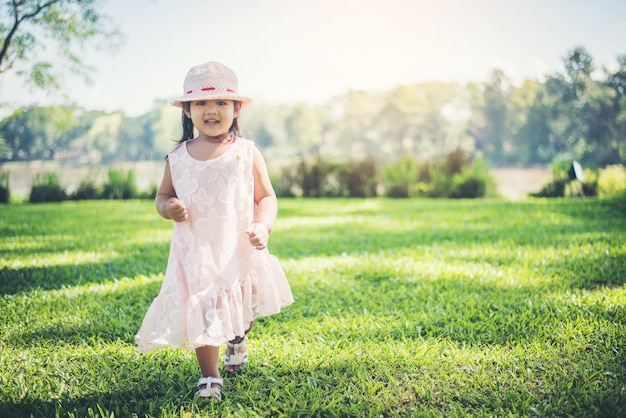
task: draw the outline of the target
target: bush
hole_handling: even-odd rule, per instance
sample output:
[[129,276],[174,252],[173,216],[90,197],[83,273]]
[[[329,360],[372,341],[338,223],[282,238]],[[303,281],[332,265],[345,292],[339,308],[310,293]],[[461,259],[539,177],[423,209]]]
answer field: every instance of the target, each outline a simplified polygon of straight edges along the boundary
[[447,155],[444,160],[427,162],[419,164],[409,157],[405,157],[396,165],[384,167],[383,176],[383,183],[385,190],[385,195],[389,197],[416,197],[423,196],[437,198],[478,198],[490,195],[495,189],[495,184],[489,173],[489,166],[481,159],[473,161],[463,152],[457,150]]
[[360,162],[349,162],[338,167],[338,175],[339,181],[343,188],[344,195],[350,197],[376,197],[377,175],[378,168],[375,159],[371,156]]
[[410,157],[404,157],[396,164],[388,165],[380,169],[372,156],[360,162],[333,163],[323,160],[319,155],[312,163],[302,159],[298,165],[284,168],[279,176],[272,178],[272,182],[279,197],[374,197],[378,195],[379,186],[382,186],[382,194],[387,197],[398,198],[418,197],[477,198],[491,195],[495,189],[495,184],[489,173],[489,166],[482,160],[473,161],[461,151],[455,151],[439,161],[429,161],[420,164]]
[[309,163],[302,157],[296,173],[296,178],[302,192],[302,196],[307,197],[319,197],[323,196],[322,191],[325,185],[326,179],[327,164],[319,156],[313,163]]
[[72,194],[71,198],[74,200],[92,200],[99,199],[101,195],[101,191],[96,182],[97,172],[91,171],[87,177],[81,180],[79,186],[76,191]]
[[137,197],[140,199],[148,199],[153,200],[155,199],[158,192],[159,186],[152,184],[149,189],[141,192],[139,192]]
[[10,199],[10,192],[9,183],[10,173],[8,172],[1,172],[0,175],[0,204],[3,203],[8,203]]
[[537,192],[528,194],[532,197],[545,197],[549,198],[573,196],[578,196],[581,191],[583,195],[589,197],[598,195],[598,182],[599,176],[597,170],[585,168],[583,172],[584,178],[584,183],[571,178],[571,172],[572,162],[568,160],[554,163],[552,169],[553,180],[545,185]]
[[108,169],[108,181],[104,184],[102,192],[102,198],[107,199],[132,199],[137,198],[138,194],[137,188],[135,182],[135,175],[132,169],[125,173],[123,170]]
[[302,195],[301,189],[297,183],[297,177],[296,173],[297,171],[295,167],[288,167],[283,169],[282,169],[278,175],[272,174],[271,177],[271,182],[278,197],[298,197]]
[[529,196],[534,197],[545,197],[549,198],[558,197],[564,197],[565,187],[569,180],[563,179],[558,180],[554,180],[546,184],[537,192],[530,193]]
[[598,186],[598,195],[603,197],[616,195],[626,191],[626,167],[619,165],[610,165],[603,169],[600,173],[597,180]]
[[598,176],[599,178],[598,170],[594,169],[584,169],[584,179],[585,181],[581,184],[575,185],[571,180],[569,190],[569,195],[576,196],[579,192],[574,190],[574,187],[580,186],[582,190],[584,196],[589,196],[589,197],[598,195]]
[[415,160],[409,157],[404,157],[396,164],[387,166],[383,169],[382,180],[385,192],[384,191],[385,196],[395,198],[406,198],[414,195],[415,191],[414,186],[416,186],[418,182],[418,166]]
[[313,162],[307,162],[303,157],[297,166],[283,169],[282,174],[274,183],[278,196],[329,197],[358,197],[375,196],[376,184],[376,164],[372,157],[361,162],[335,163],[324,160],[320,155]]
[[68,196],[63,188],[61,187],[58,174],[51,172],[46,173],[40,173],[36,175],[32,185],[29,197],[29,203],[53,202],[57,202],[66,200]]

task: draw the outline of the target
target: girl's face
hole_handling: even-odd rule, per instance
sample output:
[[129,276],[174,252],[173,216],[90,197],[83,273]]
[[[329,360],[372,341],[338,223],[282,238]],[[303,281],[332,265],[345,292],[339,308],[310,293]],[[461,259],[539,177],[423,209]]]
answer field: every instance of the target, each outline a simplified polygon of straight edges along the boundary
[[199,137],[215,138],[227,135],[235,117],[237,117],[240,108],[240,104],[232,100],[214,99],[216,100],[205,100],[191,101],[189,105],[189,110],[185,110],[186,115],[191,119],[194,126],[199,132]]

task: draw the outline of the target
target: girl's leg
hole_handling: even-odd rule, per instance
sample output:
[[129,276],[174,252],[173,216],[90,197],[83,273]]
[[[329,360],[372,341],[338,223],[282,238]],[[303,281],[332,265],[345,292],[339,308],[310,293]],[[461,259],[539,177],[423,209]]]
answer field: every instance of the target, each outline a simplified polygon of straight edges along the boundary
[[[254,320],[250,325],[248,329],[245,331],[244,336],[239,336],[228,342],[234,344],[239,344],[243,342],[245,338],[252,328],[254,324]],[[233,373],[243,369],[244,363],[237,365],[226,366],[228,372]],[[227,345],[226,352],[228,356],[235,354],[234,348]],[[247,350],[245,344],[239,347],[238,352],[244,354]]]
[[202,346],[204,347],[199,347],[195,350],[197,359],[203,376],[198,382],[198,390],[195,395],[198,400],[213,400],[222,401],[223,398],[221,390],[223,383],[222,379],[220,377],[218,367],[219,347],[215,346]]
[[219,358],[219,347],[215,346],[205,346],[196,348],[195,352],[201,371],[203,377],[211,377],[220,378],[218,366]]

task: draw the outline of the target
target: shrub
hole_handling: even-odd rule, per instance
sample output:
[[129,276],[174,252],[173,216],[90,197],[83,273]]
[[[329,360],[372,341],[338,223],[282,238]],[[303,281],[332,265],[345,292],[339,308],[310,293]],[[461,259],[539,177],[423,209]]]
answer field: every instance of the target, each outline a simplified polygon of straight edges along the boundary
[[451,197],[456,198],[480,198],[489,196],[494,194],[495,190],[495,182],[489,173],[489,165],[484,159],[479,159],[473,162],[466,160],[466,166],[457,174],[453,175],[452,182]]
[[424,187],[424,195],[428,197],[439,198],[444,198],[451,197],[452,193],[452,176],[446,171],[442,165],[431,165],[429,170],[430,174],[430,183],[427,183],[427,187]]
[[603,169],[600,173],[597,180],[598,186],[598,195],[603,197],[616,195],[622,192],[626,191],[626,168],[622,165],[610,165]]
[[585,168],[583,172],[584,178],[584,182],[578,184],[578,180],[574,180],[570,179],[571,173],[572,162],[568,160],[556,162],[552,166],[552,173],[553,177],[552,181],[544,185],[538,192],[530,193],[529,196],[534,197],[545,197],[552,198],[556,197],[577,196],[581,191],[584,196],[596,196],[598,193],[598,174],[596,170]]
[[148,199],[153,200],[155,199],[158,192],[158,188],[160,187],[154,184],[152,185],[151,185],[149,189],[141,192],[139,192],[137,197],[140,199]]
[[279,197],[298,197],[302,195],[302,191],[297,183],[296,167],[286,167],[281,170],[279,174],[272,174],[270,178],[276,194]]
[[326,165],[319,156],[316,161],[312,163],[308,163],[304,158],[301,158],[296,175],[299,184],[302,192],[302,196],[307,197],[318,197],[322,196],[323,183],[325,180],[325,175]]
[[360,162],[349,162],[339,166],[338,175],[339,183],[343,186],[343,195],[350,197],[376,197],[377,175],[378,168],[375,159],[371,156]]
[[565,188],[566,184],[568,183],[568,179],[559,179],[557,180],[553,179],[552,181],[546,184],[537,192],[530,193],[529,196],[534,197],[560,197],[564,196]]
[[127,172],[122,170],[108,169],[108,181],[103,185],[102,196],[105,199],[132,199],[137,198],[138,193],[136,184],[135,183],[135,175],[132,169]]
[[389,165],[384,168],[382,174],[382,181],[385,192],[384,191],[385,196],[395,198],[405,198],[410,197],[413,193],[413,188],[417,183],[418,166],[415,160],[409,157],[403,157],[396,165]]
[[101,190],[97,185],[97,172],[91,171],[86,178],[82,179],[76,191],[72,194],[71,198],[74,200],[92,200],[100,198],[101,194]]
[[9,183],[10,173],[8,172],[0,172],[0,203],[8,203],[10,199],[10,192]]
[[52,202],[57,202],[67,200],[67,195],[64,189],[61,187],[58,174],[51,172],[47,173],[38,173],[35,178],[31,187],[29,198],[29,203]]
[[438,198],[479,198],[492,195],[495,190],[495,183],[489,172],[489,166],[484,160],[480,159],[473,161],[465,153],[457,150],[447,155],[444,160],[424,163],[417,167],[417,182],[408,186],[408,197],[422,196]]
[[271,176],[272,184],[278,197],[369,197],[376,196],[377,185],[377,164],[373,157],[369,157],[362,161],[356,162],[337,163],[324,160],[320,155],[310,162],[302,158],[297,165],[285,167],[281,170],[280,174]]
[[[584,196],[598,196],[598,186],[599,170],[595,169],[584,169],[584,182],[578,185],[582,189]],[[570,182],[570,195],[574,193],[573,187],[575,187],[573,183],[574,182]]]
[[298,165],[282,169],[280,176],[272,179],[277,195],[283,197],[303,196],[308,197],[374,197],[378,195],[378,187],[382,186],[382,194],[387,197],[397,198],[418,197],[422,196],[433,197],[473,198],[489,196],[495,189],[495,184],[489,173],[489,166],[482,160],[473,161],[461,151],[455,151],[439,161],[428,161],[420,164],[410,157],[404,157],[397,163],[379,168],[374,158],[370,156],[361,162],[333,163],[324,160],[319,156],[311,163],[302,159]]

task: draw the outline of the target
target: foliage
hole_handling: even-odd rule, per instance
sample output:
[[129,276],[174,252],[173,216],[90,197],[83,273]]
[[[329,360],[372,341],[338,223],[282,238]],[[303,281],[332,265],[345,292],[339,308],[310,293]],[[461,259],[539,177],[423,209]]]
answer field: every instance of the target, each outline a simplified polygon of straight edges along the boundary
[[8,172],[0,172],[0,203],[8,203],[10,199],[10,187],[9,183],[10,177],[10,173]]
[[418,166],[416,161],[409,157],[404,157],[396,164],[386,166],[383,171],[382,178],[382,182],[385,192],[384,191],[386,197],[403,198],[409,197],[412,192],[412,187],[418,184],[418,179],[417,175],[418,171]]
[[338,176],[338,180],[344,190],[343,197],[373,197],[377,196],[377,191],[378,165],[374,157],[370,155],[363,160],[358,162],[350,161],[340,166]]
[[65,107],[33,107],[35,106],[17,110],[0,123],[0,134],[4,139],[9,151],[0,156],[0,160],[34,160],[41,159],[48,160],[55,159],[59,152],[63,153],[70,141],[71,136],[75,132],[74,128],[78,121],[72,109]]
[[611,165],[602,170],[601,171],[597,182],[598,184],[598,196],[612,196],[626,191],[626,167],[619,165]]
[[[398,163],[404,157],[426,162],[460,150],[476,160],[482,158],[492,166],[550,164],[556,161],[575,160],[592,169],[626,162],[626,56],[617,58],[617,65],[597,72],[592,56],[582,47],[575,47],[563,57],[563,71],[545,75],[545,81],[527,80],[515,87],[502,70],[495,69],[484,83],[471,83],[464,86],[454,83],[429,83],[399,86],[388,91],[376,92],[350,91],[324,105],[295,104],[288,106],[272,106],[261,103],[245,108],[240,121],[245,136],[257,141],[275,171],[286,168],[292,173],[284,176],[284,194],[326,196],[362,195],[362,191],[338,189],[338,183],[349,183],[348,177],[339,182],[338,177],[356,174],[352,169],[342,174],[343,165],[373,159],[378,167]],[[180,110],[160,102],[151,112],[135,117],[129,117],[119,112],[107,113],[74,108],[29,107],[17,110],[0,123],[0,160],[51,159],[84,163],[108,163],[162,158],[180,135]],[[304,169],[329,171],[300,173],[292,165],[299,160],[307,161]],[[412,195],[398,183],[391,194]],[[310,183],[305,190],[290,190],[293,183]],[[330,165],[311,163],[321,154]],[[332,183],[317,186],[315,176]],[[290,178],[290,174],[311,178],[300,181]],[[475,180],[468,179],[468,188],[478,185]]]
[[489,173],[489,166],[482,160],[473,161],[462,151],[458,150],[447,155],[445,160],[441,161],[436,160],[420,163],[409,157],[404,157],[396,164],[380,164],[371,156],[359,162],[331,162],[319,155],[316,159],[309,162],[302,157],[298,165],[284,168],[279,176],[273,176],[275,189],[279,197],[375,197],[381,193],[387,197],[400,198],[424,196],[431,197],[474,198],[492,196],[495,190],[494,182]]
[[90,111],[72,107],[28,107],[17,110],[0,123],[0,137],[4,137],[8,151],[4,153],[0,148],[0,161],[36,159],[70,161],[81,163],[109,163],[121,161],[150,160],[162,159],[174,143],[177,133],[180,115],[177,110],[168,105],[136,117],[127,117],[119,112],[110,113]]
[[282,261],[297,302],[279,315],[259,320],[249,337],[250,360],[243,374],[226,377],[225,402],[196,404],[192,400],[199,371],[193,352],[165,349],[141,356],[134,348],[134,335],[162,282],[172,225],[157,215],[150,201],[65,202],[61,204],[5,206],[0,219],[0,341],[0,416],[132,417],[251,416],[363,417],[428,416],[624,416],[626,412],[626,198],[533,200],[514,203],[493,200],[281,199],[279,220],[270,240],[271,251]]
[[376,196],[377,164],[373,158],[367,158],[363,161],[331,162],[319,155],[314,160],[308,161],[302,156],[298,165],[282,168],[280,176],[274,176],[274,185],[278,196],[285,197],[357,197]]
[[560,161],[552,164],[552,181],[544,185],[540,191],[530,194],[531,197],[564,197],[566,187],[570,181],[569,177],[569,173],[572,162],[570,161]]
[[108,181],[103,185],[102,192],[102,198],[107,199],[132,199],[138,197],[138,192],[136,184],[134,170],[129,170],[125,173],[124,170],[118,170],[111,168],[108,171]]
[[[41,88],[49,90],[60,90],[63,83],[63,74],[68,72],[74,76],[78,75],[86,78],[90,68],[84,65],[80,57],[88,45],[93,49],[100,49],[108,44],[112,51],[116,48],[120,37],[106,15],[102,14],[104,0],[52,0],[44,2],[36,0],[22,0],[0,3],[0,73],[13,70],[35,88]],[[61,67],[63,71],[54,71],[54,65]],[[53,54],[45,53],[54,50]]]
[[53,172],[47,172],[45,173],[38,173],[33,181],[28,201],[31,203],[54,202],[59,202],[67,199],[67,194],[64,188],[61,186],[58,174]]
[[475,198],[492,196],[495,192],[495,184],[489,173],[489,165],[482,159],[472,161],[467,154],[460,150],[457,150],[448,154],[445,159],[419,163],[405,156],[397,165],[389,165],[384,168],[382,179],[382,184],[386,197],[424,197],[447,198]]
[[572,180],[568,177],[568,173],[571,163],[567,161],[562,161],[552,166],[553,176],[552,181],[544,185],[540,191],[529,194],[533,197],[556,197],[577,196],[582,193],[583,196],[597,196],[604,197],[617,195],[626,191],[626,168],[621,165],[612,165],[600,170],[584,168],[584,182],[579,182],[576,180]]
[[157,186],[153,186],[147,190],[139,191],[136,184],[135,174],[133,169],[127,171],[110,168],[108,171],[108,177],[104,184],[98,184],[98,172],[95,170],[91,170],[86,177],[81,180],[79,186],[69,195],[60,183],[58,175],[52,172],[37,175],[32,186],[29,201],[34,202],[56,202],[68,199],[75,200],[127,199],[155,199],[157,191]]
[[87,177],[83,178],[74,193],[72,193],[71,198],[73,200],[94,200],[103,197],[103,192],[102,188],[97,185],[97,172],[92,170]]
[[480,111],[484,116],[485,123],[481,130],[476,136],[476,149],[486,158],[493,161],[503,160],[506,158],[505,153],[508,127],[508,109],[513,89],[508,79],[502,70],[494,70],[484,87],[484,97],[483,104]]

